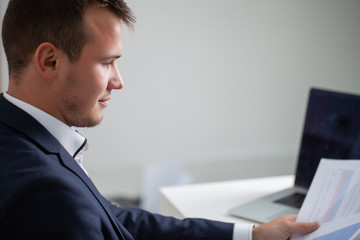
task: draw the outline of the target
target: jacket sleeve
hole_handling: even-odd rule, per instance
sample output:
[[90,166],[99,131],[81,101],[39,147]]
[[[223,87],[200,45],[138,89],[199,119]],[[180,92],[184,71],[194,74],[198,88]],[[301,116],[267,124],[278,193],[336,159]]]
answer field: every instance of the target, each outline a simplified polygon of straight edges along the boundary
[[111,209],[118,220],[132,235],[137,240],[152,240],[150,239],[167,240],[173,239],[180,240],[206,240],[204,239],[228,240],[232,239],[234,224],[201,219],[190,218],[182,220],[176,219],[172,217],[167,217],[145,211],[140,209],[130,208],[128,209],[120,208],[109,203]]

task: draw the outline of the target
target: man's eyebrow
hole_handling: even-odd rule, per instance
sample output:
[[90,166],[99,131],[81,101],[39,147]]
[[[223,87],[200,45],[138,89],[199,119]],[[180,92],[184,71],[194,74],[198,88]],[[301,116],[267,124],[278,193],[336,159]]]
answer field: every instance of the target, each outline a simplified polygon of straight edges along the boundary
[[120,55],[115,55],[111,56],[107,56],[100,59],[102,60],[106,60],[104,61],[109,60],[118,59],[122,56]]

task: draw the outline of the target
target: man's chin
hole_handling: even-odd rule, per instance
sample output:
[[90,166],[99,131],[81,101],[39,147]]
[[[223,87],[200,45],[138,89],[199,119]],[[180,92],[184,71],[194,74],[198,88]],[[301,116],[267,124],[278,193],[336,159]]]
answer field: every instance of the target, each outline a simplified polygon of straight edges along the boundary
[[101,117],[97,118],[93,118],[79,119],[74,120],[72,125],[76,127],[89,128],[94,127],[100,124],[103,118],[102,114]]

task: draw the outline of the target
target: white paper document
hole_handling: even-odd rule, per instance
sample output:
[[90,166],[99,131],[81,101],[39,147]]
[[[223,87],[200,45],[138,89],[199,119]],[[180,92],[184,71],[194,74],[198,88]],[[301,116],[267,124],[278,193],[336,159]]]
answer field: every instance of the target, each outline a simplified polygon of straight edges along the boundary
[[338,160],[322,159],[319,165],[304,202],[300,210],[297,220],[299,222],[309,222],[318,221],[320,224],[320,228],[314,232],[306,235],[293,235],[291,239],[296,240],[360,240],[360,160]]

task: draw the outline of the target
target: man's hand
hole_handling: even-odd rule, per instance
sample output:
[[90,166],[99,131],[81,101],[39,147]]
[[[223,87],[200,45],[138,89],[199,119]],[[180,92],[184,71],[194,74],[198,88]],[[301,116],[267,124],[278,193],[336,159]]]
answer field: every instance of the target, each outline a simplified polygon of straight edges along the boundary
[[253,231],[253,240],[284,240],[289,239],[292,233],[297,233],[304,234],[309,233],[315,230],[319,227],[319,223],[300,223],[296,222],[296,215],[287,215],[289,216],[284,216],[254,228]]

